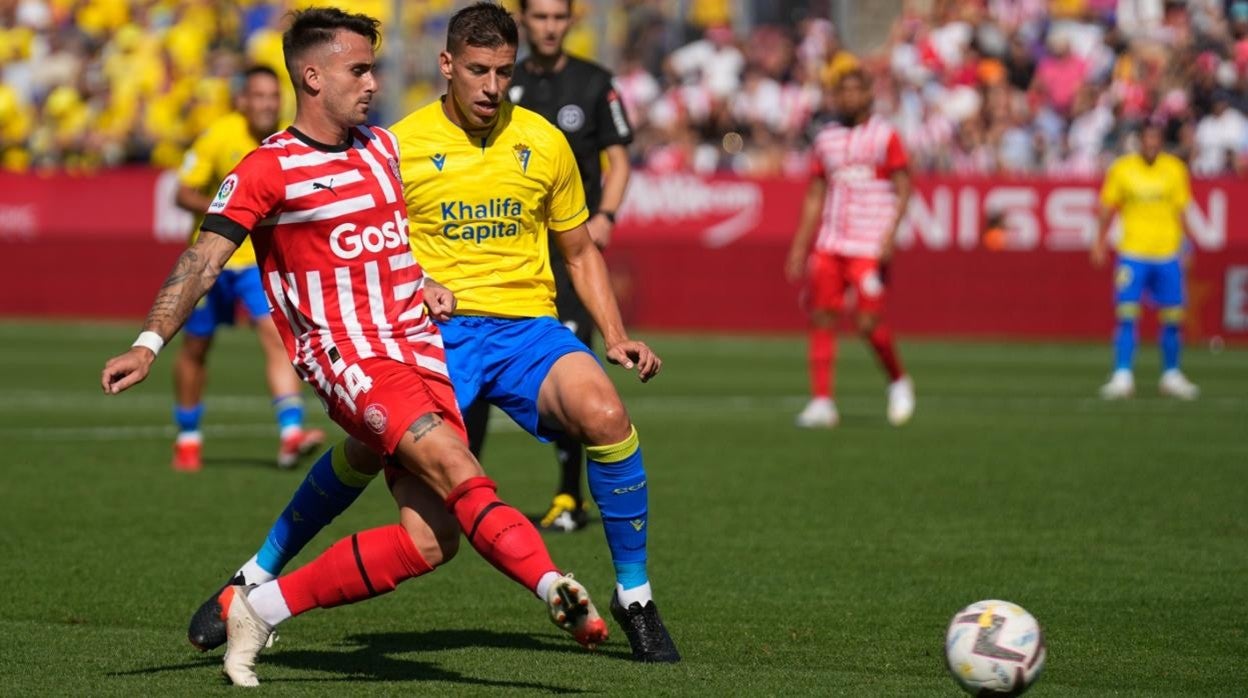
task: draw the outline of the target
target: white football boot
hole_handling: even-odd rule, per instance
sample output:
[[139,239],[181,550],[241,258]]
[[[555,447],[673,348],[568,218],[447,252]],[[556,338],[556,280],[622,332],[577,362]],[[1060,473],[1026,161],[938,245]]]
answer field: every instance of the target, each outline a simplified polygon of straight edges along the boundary
[[262,620],[247,600],[247,588],[242,586],[231,586],[224,594],[233,592],[226,605],[227,643],[224,657],[223,672],[234,685],[250,687],[259,686],[259,681],[254,669],[257,656],[268,643],[272,632],[272,627]]
[[1133,374],[1128,369],[1117,369],[1111,376],[1110,380],[1099,389],[1100,397],[1105,400],[1120,400],[1129,398],[1134,395],[1135,389]]
[[913,415],[916,403],[912,380],[906,375],[892,382],[888,387],[888,396],[887,419],[892,426],[901,426],[908,422]]
[[834,402],[829,397],[818,397],[811,399],[804,409],[797,415],[795,422],[798,427],[805,428],[833,428],[839,423],[839,416]]
[[557,626],[570,634],[579,644],[593,651],[608,638],[608,627],[596,609],[584,587],[573,579],[572,574],[559,576],[551,586],[546,601],[551,619]]
[[1199,396],[1199,387],[1189,381],[1179,369],[1175,368],[1163,372],[1159,382],[1159,390],[1161,394],[1187,401],[1196,400]]

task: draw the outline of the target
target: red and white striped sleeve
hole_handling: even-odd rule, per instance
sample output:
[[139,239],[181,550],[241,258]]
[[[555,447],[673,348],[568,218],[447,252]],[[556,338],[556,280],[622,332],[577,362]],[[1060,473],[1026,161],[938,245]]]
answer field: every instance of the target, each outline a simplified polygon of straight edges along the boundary
[[284,177],[272,150],[257,149],[246,156],[224,179],[207,210],[202,229],[225,236],[239,244],[254,230],[257,224],[275,212],[285,197]]

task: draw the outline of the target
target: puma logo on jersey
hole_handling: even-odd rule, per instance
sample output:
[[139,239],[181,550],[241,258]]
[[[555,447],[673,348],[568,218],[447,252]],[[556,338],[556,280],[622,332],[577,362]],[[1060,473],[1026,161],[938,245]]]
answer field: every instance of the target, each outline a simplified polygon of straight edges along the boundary
[[430,157],[432,162],[438,171],[442,171],[444,165],[446,160],[446,154],[436,154]]
[[314,182],[312,185],[313,190],[325,190],[337,196],[337,192],[333,189],[333,179],[331,178],[328,184],[324,184],[320,182]]

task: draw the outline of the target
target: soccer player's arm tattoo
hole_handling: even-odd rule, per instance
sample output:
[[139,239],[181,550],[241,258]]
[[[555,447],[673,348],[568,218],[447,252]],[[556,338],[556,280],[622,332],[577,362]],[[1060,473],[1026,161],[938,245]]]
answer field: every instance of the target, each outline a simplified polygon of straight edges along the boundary
[[415,441],[418,441],[428,434],[434,429],[442,424],[443,420],[439,415],[432,413],[428,413],[415,420],[408,428],[408,432],[412,434]]
[[162,285],[144,323],[144,331],[157,332],[166,342],[174,336],[189,316],[194,307],[212,286],[224,266],[237,247],[236,243],[220,235],[210,233],[201,235],[196,242],[182,253],[171,272]]

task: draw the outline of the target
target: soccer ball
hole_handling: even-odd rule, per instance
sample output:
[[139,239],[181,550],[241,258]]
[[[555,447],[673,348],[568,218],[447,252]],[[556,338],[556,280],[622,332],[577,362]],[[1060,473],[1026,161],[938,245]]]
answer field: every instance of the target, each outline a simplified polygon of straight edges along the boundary
[[1037,680],[1044,666],[1047,652],[1041,628],[1035,618],[1022,607],[1007,601],[985,600],[970,605],[957,612],[948,625],[945,645],[947,666],[955,680],[969,693],[979,696],[1019,696]]

